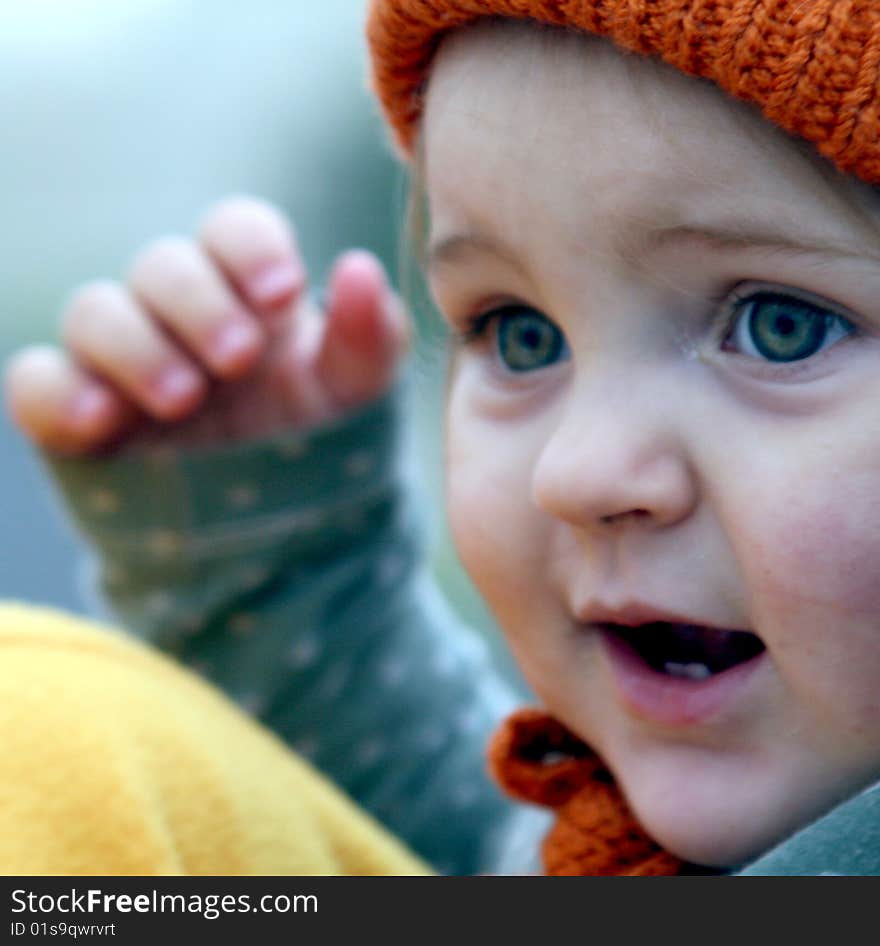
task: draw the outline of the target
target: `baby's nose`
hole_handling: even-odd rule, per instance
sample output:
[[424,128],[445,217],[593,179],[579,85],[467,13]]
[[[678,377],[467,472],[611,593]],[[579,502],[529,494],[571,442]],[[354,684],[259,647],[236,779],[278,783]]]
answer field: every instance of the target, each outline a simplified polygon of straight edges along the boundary
[[544,445],[533,472],[532,493],[535,504],[550,515],[584,529],[607,529],[629,523],[647,528],[668,527],[688,517],[696,505],[698,493],[697,476],[683,437],[676,431],[674,418],[656,405],[650,408],[633,404],[623,405],[619,399],[599,408],[597,404],[572,403],[563,419]]

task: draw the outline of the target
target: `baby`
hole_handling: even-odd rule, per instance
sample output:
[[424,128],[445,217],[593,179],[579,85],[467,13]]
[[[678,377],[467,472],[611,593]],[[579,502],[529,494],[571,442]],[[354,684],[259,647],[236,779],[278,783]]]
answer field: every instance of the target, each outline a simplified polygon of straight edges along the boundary
[[[874,565],[880,531],[880,444],[876,441],[880,211],[871,184],[880,179],[875,60],[866,52],[880,39],[880,10],[839,2],[706,5],[685,0],[663,6],[495,0],[374,0],[369,26],[377,89],[428,216],[427,236],[418,249],[436,303],[454,338],[447,406],[447,507],[461,560],[496,618],[530,686],[553,715],[603,759],[643,828],[661,847],[691,864],[734,871],[778,845],[789,872],[880,870],[874,795],[861,793],[880,776],[880,593]],[[297,343],[272,346],[272,319],[296,306],[304,280],[289,233],[269,208],[239,200],[215,211],[195,243],[159,244],[142,257],[127,286],[91,288],[70,309],[66,352],[23,354],[9,375],[12,408],[26,432],[47,448],[87,453],[137,435],[147,417],[159,423],[147,435],[175,442],[210,442],[322,421],[364,404],[387,388],[405,333],[398,306],[373,262],[361,254],[343,257],[329,288],[327,320],[297,319]],[[842,850],[847,832],[862,839],[862,861],[835,859],[821,843],[823,819]],[[814,843],[822,850],[812,864],[801,855]]]

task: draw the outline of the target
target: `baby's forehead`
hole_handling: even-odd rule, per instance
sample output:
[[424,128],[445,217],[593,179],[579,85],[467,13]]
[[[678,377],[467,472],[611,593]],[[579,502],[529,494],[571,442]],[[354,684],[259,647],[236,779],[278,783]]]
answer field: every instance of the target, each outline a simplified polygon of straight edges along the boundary
[[[693,139],[704,136],[708,129],[713,138],[722,137],[728,152],[746,151],[753,141],[782,150],[793,140],[765,118],[755,107],[731,97],[712,82],[683,74],[659,60],[626,53],[604,38],[527,21],[487,20],[449,34],[438,47],[425,95],[426,126],[451,110],[493,132],[503,130],[519,139],[520,147],[529,142],[539,146],[548,125],[572,125],[571,146],[592,146],[597,139],[575,123],[585,117],[594,126],[624,134],[627,145],[638,148],[640,141],[661,137],[685,159]],[[812,154],[807,145],[791,148],[797,155]]]
[[644,228],[663,227],[677,217],[685,227],[691,214],[738,218],[761,213],[763,227],[799,228],[806,216],[818,232],[836,243],[878,242],[877,197],[866,184],[841,174],[805,143],[792,138],[766,120],[754,107],[735,100],[711,83],[683,75],[660,62],[624,53],[602,38],[512,21],[489,21],[455,33],[440,46],[427,92],[423,132],[424,176],[432,204],[441,211],[454,208],[469,194],[493,195],[497,205],[504,201],[504,180],[515,180],[521,170],[520,187],[533,175],[553,175],[561,183],[557,213],[576,213],[586,201],[621,216],[637,217]]

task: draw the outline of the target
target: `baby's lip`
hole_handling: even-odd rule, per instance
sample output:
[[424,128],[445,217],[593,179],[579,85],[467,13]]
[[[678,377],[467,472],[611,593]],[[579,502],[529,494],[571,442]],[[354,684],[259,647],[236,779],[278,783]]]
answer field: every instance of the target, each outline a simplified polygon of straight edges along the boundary
[[699,627],[721,631],[738,631],[754,633],[751,628],[731,626],[722,622],[707,620],[700,616],[686,614],[651,604],[635,600],[629,600],[621,604],[610,605],[597,601],[591,601],[576,611],[575,618],[581,624],[604,626],[608,625],[632,628],[650,624],[661,624]]
[[580,612],[579,616],[585,629],[602,634],[622,643],[651,670],[670,678],[703,681],[751,661],[767,649],[759,636],[749,629],[727,626],[707,622],[694,615],[677,612],[641,602],[629,601],[624,605],[611,608],[606,605],[594,603]]

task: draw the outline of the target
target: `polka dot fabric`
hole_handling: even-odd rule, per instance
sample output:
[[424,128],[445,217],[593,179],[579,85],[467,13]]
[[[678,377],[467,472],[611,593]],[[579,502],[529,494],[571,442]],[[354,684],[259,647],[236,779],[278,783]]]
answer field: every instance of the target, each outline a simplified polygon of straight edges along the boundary
[[411,156],[422,107],[422,92],[434,52],[445,33],[493,15],[530,20],[606,36],[624,49],[658,57],[683,72],[714,81],[731,95],[758,105],[766,117],[785,130],[806,139],[842,170],[853,173],[870,183],[880,183],[880,135],[877,128],[880,103],[880,4],[868,0],[508,0],[371,0],[367,30],[372,60],[372,81],[403,157]]
[[420,498],[405,488],[398,430],[404,395],[402,388],[355,414],[307,432],[290,430],[253,441],[189,450],[131,450],[110,458],[47,458],[71,514],[99,557],[89,568],[120,623],[210,682],[295,749],[443,873],[466,874],[518,869],[509,839],[530,833],[522,812],[498,792],[485,770],[484,751],[490,733],[520,698],[497,673],[487,644],[459,621],[421,569]]

